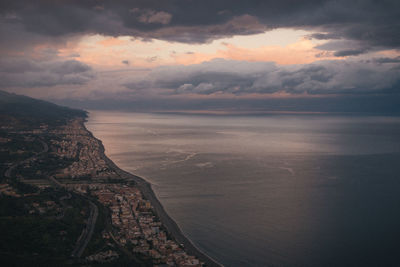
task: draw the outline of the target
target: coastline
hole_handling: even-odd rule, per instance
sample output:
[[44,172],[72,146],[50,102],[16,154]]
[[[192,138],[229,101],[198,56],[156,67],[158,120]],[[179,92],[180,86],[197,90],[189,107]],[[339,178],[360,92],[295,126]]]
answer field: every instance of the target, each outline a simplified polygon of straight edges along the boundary
[[156,196],[152,189],[151,184],[144,179],[119,168],[111,159],[106,156],[105,152],[105,148],[101,140],[96,138],[91,131],[87,130],[85,123],[87,119],[81,121],[82,128],[87,131],[90,137],[91,137],[99,143],[100,151],[101,155],[108,166],[124,179],[134,181],[138,188],[146,199],[149,200],[154,208],[155,212],[163,224],[174,239],[180,244],[184,244],[184,250],[191,255],[195,256],[203,262],[204,262],[206,266],[212,266],[219,267],[223,266],[223,265],[210,257],[193,244],[191,240],[185,236],[177,224],[168,214],[165,210],[161,203]]

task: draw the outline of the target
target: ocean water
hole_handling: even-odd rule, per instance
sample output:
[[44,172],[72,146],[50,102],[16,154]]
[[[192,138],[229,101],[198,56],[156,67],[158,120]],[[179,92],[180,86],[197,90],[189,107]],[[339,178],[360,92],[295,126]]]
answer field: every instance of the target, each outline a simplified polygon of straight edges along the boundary
[[237,116],[212,116],[128,113],[118,112],[92,111],[86,124],[89,130],[104,143],[107,155],[121,168],[143,177],[151,183],[156,194],[167,211],[191,240],[202,250],[226,266],[400,266],[400,158],[400,117],[390,117],[303,115]]

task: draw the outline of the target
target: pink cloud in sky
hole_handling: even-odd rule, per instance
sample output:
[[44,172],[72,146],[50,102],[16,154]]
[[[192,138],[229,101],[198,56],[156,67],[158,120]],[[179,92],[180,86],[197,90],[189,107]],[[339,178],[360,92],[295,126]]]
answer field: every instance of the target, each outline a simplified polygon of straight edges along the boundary
[[275,62],[280,65],[303,64],[311,63],[318,60],[325,59],[340,59],[340,58],[327,55],[326,57],[322,58],[320,57],[321,51],[313,47],[316,45],[309,40],[304,38],[296,42],[285,46],[261,46],[257,48],[250,48],[242,47],[226,43],[222,49],[218,49],[215,53],[195,53],[197,52],[182,54],[176,54],[172,56],[177,64],[189,65],[203,62],[211,60],[215,58],[220,58],[236,60],[251,61],[266,61]]

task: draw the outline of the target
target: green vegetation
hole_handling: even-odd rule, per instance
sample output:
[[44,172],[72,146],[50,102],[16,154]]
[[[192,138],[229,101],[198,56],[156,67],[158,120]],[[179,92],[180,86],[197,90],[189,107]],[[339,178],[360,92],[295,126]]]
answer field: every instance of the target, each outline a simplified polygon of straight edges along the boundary
[[97,220],[92,238],[85,251],[84,256],[86,256],[97,253],[101,251],[106,249],[108,245],[105,241],[102,236],[103,231],[106,229],[106,221],[109,215],[109,211],[103,206],[96,201],[92,199],[91,199],[97,206],[99,209],[98,219]]
[[43,123],[54,126],[65,124],[66,121],[75,117],[86,117],[86,111],[78,110],[60,106],[44,101],[31,98],[24,96],[8,93],[0,90],[0,125],[5,125],[5,122],[9,123],[10,117],[17,122],[20,127],[25,128],[32,128],[32,125],[36,127]]
[[2,266],[61,266],[71,263],[70,255],[75,246],[77,240],[86,224],[86,220],[89,213],[89,206],[87,201],[81,197],[70,193],[60,188],[52,188],[40,189],[35,186],[22,182],[20,178],[27,179],[42,179],[48,181],[47,177],[72,163],[70,159],[61,158],[53,153],[43,153],[46,146],[55,135],[50,133],[51,128],[63,125],[69,120],[75,117],[86,117],[86,112],[62,107],[43,101],[0,91],[0,181],[2,188],[0,195],[0,261]]
[[7,263],[7,266],[17,265],[25,262],[29,262],[30,257],[35,262],[47,265],[51,263],[66,263],[75,244],[85,224],[89,208],[87,202],[78,197],[73,196],[69,199],[59,200],[68,193],[63,190],[58,190],[49,188],[41,192],[37,195],[18,198],[0,195],[0,240],[0,262]]
[[16,174],[26,178],[27,179],[36,179],[45,178],[46,176],[55,174],[59,170],[65,168],[74,162],[74,160],[66,158],[61,158],[56,155],[52,154],[44,154],[33,163],[35,164],[31,164],[19,167]]
[[8,179],[7,181],[10,186],[17,190],[17,193],[25,194],[29,194],[36,193],[39,189],[35,186],[25,183],[21,182],[16,179]]

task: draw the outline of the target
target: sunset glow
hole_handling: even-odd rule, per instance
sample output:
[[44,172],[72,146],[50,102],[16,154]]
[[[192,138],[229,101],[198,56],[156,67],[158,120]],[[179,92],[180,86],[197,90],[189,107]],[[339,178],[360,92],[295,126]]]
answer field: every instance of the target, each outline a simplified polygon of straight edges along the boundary
[[[132,4],[125,12],[105,2],[90,8],[61,1],[60,5],[76,8],[82,12],[69,14],[87,22],[79,26],[58,21],[64,19],[62,15],[49,18],[52,22],[42,24],[36,20],[29,24],[23,19],[26,14],[12,8],[2,16],[2,31],[9,36],[1,47],[3,58],[1,63],[4,67],[2,88],[7,91],[61,101],[133,101],[140,99],[152,102],[167,99],[208,99],[238,99],[238,101],[250,99],[326,98],[350,95],[362,97],[367,94],[388,95],[399,82],[400,53],[390,31],[381,31],[385,27],[384,19],[374,18],[377,26],[364,30],[364,17],[360,15],[359,21],[349,22],[355,18],[343,12],[343,22],[334,12],[341,12],[342,4],[327,2],[305,8],[297,7],[290,11],[279,6],[276,12],[263,4],[257,4],[258,8],[241,9],[218,6],[211,11],[197,5],[200,13],[194,13],[190,6],[182,5],[183,13],[166,4],[162,7]],[[192,14],[193,20],[185,18],[185,13]],[[361,9],[355,4],[347,8]],[[373,35],[383,35],[372,39]],[[88,16],[81,17],[86,11]],[[214,14],[210,18],[208,11]]]

